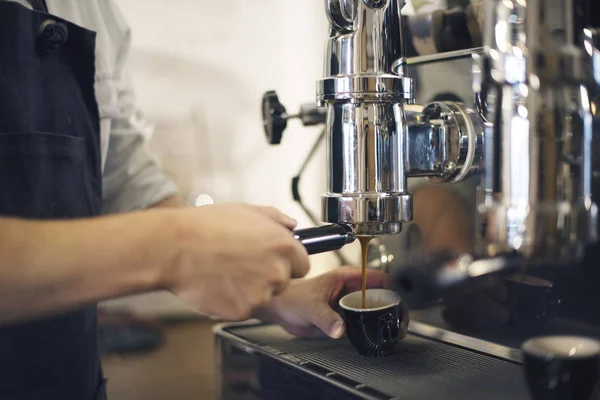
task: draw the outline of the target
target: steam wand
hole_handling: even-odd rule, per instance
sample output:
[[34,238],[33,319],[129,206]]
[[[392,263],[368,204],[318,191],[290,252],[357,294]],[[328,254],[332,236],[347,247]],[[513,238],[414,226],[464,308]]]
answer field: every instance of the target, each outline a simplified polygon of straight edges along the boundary
[[396,290],[410,309],[425,309],[440,303],[448,298],[471,291],[475,288],[484,288],[493,283],[495,278],[513,273],[523,267],[523,258],[517,253],[500,254],[494,257],[477,258],[469,254],[456,255],[450,252],[439,252],[431,254],[423,255],[419,254],[405,264],[398,266],[394,272]]

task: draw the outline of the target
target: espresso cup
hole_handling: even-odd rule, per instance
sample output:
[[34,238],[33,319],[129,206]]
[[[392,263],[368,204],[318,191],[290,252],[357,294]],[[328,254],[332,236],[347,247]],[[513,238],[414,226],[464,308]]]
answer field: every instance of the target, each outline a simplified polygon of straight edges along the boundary
[[402,301],[399,295],[394,291],[382,289],[367,289],[365,297],[365,308],[362,308],[362,291],[354,292],[345,296],[339,301],[340,313],[346,325],[346,333],[349,340],[360,355],[372,357],[381,357],[390,355],[402,336],[402,324],[406,317],[404,314]]
[[600,399],[600,341],[591,338],[572,336],[548,336],[534,338],[527,341],[522,345],[523,361],[525,376],[533,400],[595,400]]
[[507,288],[507,305],[510,317],[509,323],[514,326],[526,328],[540,326],[550,317],[555,313],[557,307],[560,303],[560,299],[557,296],[552,282],[532,275],[516,274],[505,278],[504,282]]

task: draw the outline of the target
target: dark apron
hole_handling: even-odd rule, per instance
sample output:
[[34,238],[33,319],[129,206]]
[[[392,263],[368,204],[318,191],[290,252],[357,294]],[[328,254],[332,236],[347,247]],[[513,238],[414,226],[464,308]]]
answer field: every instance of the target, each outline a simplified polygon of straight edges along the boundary
[[[95,33],[48,14],[42,1],[33,0],[34,12],[16,3],[0,1],[0,215],[34,219],[71,219],[98,216],[101,209],[101,165],[99,117],[94,88],[95,70]],[[0,399],[96,400],[105,398],[105,383],[101,371],[97,340],[97,316],[95,304],[87,308],[32,322],[0,328]]]

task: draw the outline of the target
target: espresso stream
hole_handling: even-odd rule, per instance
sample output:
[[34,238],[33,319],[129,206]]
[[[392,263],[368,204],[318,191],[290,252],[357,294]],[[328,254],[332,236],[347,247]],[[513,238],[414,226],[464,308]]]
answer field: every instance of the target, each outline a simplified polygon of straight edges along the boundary
[[366,291],[366,276],[367,268],[368,252],[368,248],[369,244],[373,237],[357,237],[361,245],[362,257],[362,309],[366,309],[366,297],[365,299]]

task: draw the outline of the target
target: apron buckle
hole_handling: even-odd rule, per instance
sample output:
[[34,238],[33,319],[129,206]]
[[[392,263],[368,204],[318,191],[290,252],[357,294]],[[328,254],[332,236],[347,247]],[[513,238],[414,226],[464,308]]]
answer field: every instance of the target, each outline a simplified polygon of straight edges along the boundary
[[62,45],[68,40],[68,26],[64,23],[48,19],[43,22],[40,27],[38,39],[38,48],[41,53],[47,55],[51,54],[59,50]]

